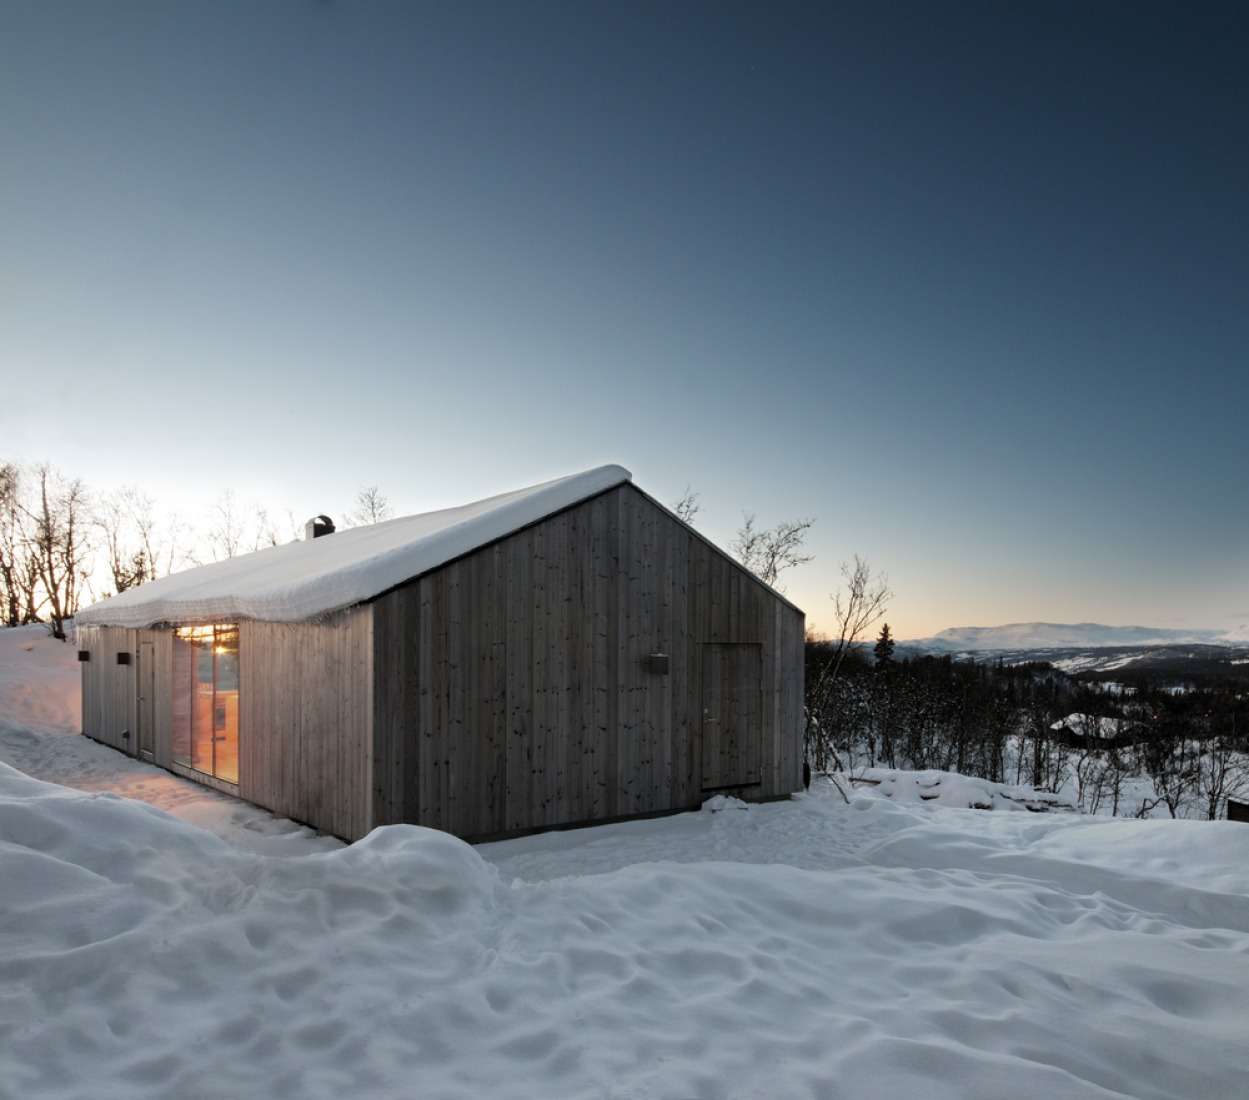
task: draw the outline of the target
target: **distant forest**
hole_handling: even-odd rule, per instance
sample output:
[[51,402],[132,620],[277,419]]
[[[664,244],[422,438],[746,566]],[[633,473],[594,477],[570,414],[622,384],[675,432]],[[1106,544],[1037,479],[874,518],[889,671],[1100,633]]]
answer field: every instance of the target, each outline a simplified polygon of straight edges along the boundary
[[836,677],[826,675],[838,649],[832,642],[811,641],[807,646],[808,760],[816,771],[837,770],[850,773],[870,767],[944,770],[1066,795],[1084,812],[1143,817],[1221,818],[1227,816],[1227,800],[1249,799],[1249,665],[1211,662],[1201,668],[1185,667],[1180,677],[1165,670],[1075,676],[1043,663],[1010,665],[932,656],[895,660],[887,626],[875,648],[857,647],[844,655]]

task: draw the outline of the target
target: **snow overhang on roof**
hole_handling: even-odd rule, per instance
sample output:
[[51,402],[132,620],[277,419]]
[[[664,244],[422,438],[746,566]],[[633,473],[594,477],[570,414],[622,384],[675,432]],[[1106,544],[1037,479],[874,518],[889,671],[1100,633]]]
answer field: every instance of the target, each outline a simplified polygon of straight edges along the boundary
[[270,548],[164,577],[96,603],[76,615],[77,624],[145,628],[161,623],[233,622],[244,619],[277,622],[297,622],[315,619],[372,598],[463,555],[631,479],[629,470],[610,465],[458,507],[341,531],[317,539]]

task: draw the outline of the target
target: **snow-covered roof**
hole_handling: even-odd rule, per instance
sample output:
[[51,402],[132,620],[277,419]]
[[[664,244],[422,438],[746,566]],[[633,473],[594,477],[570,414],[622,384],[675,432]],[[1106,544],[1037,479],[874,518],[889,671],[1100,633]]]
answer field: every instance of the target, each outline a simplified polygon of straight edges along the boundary
[[630,471],[612,464],[458,507],[401,518],[263,550],[170,575],[99,602],[76,614],[77,624],[144,628],[160,623],[232,622],[245,619],[279,622],[306,621],[360,603],[476,549],[631,479]]

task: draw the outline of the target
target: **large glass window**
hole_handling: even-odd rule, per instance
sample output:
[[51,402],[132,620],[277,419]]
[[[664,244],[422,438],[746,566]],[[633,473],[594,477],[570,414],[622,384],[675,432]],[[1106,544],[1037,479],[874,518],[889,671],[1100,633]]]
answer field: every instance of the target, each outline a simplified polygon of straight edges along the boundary
[[173,645],[174,698],[173,703],[173,757],[175,762],[232,783],[238,783],[238,704],[239,682],[238,627],[234,625],[208,625],[178,628]]

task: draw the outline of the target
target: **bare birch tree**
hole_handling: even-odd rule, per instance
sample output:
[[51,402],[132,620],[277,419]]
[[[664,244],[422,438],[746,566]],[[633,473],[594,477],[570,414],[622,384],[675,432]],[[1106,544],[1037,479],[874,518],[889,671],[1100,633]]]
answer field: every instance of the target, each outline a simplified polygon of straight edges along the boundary
[[89,548],[87,536],[89,504],[86,488],[80,479],[67,479],[45,463],[33,471],[38,480],[37,496],[26,511],[32,525],[30,537],[42,593],[48,607],[53,635],[62,641],[66,638],[63,623],[77,611],[84,578],[84,567]]
[[1239,800],[1249,793],[1249,757],[1234,749],[1228,739],[1215,737],[1204,744],[1197,760],[1196,772],[1197,802],[1200,813],[1210,821],[1226,817],[1228,798]]
[[699,494],[687,486],[683,495],[670,505],[671,510],[686,524],[693,526],[694,517],[701,509]]
[[127,486],[104,496],[98,501],[93,518],[107,563],[114,593],[119,593],[153,579],[155,566],[153,559],[154,522],[151,515],[152,501],[136,488]]
[[729,546],[744,566],[769,585],[779,590],[778,579],[782,572],[812,560],[813,555],[801,553],[806,534],[814,522],[813,518],[784,521],[771,530],[756,528],[754,514],[746,513],[742,526]]
[[3,601],[2,617],[5,626],[17,626],[23,622],[28,608],[27,590],[30,571],[27,567],[28,555],[22,527],[23,516],[20,505],[21,470],[15,464],[5,463],[0,469],[0,597]]
[[385,496],[381,494],[376,485],[363,487],[357,494],[355,507],[344,516],[345,525],[349,527],[370,525],[382,522],[393,517],[394,511]]
[[882,572],[874,573],[867,561],[855,555],[852,565],[843,561],[839,567],[845,586],[829,596],[833,600],[835,625],[837,632],[831,662],[831,675],[836,676],[849,648],[864,638],[872,626],[883,618],[895,593],[889,588],[887,575]]
[[[280,545],[284,541],[276,523],[271,519],[268,510],[251,501],[241,503],[231,488],[226,488],[210,508],[210,518],[207,539],[214,560],[222,560],[258,550],[264,547]],[[287,520],[295,531],[293,516],[288,511]],[[298,534],[293,532],[291,539],[297,538]]]
[[245,514],[232,489],[226,488],[210,508],[210,521],[208,533],[208,541],[214,560],[233,558],[244,551],[245,523]]
[[818,772],[824,770],[837,759],[819,733],[822,717],[833,697],[833,688],[849,650],[863,638],[871,627],[885,615],[893,595],[886,573],[874,573],[867,561],[855,555],[853,565],[843,562],[840,569],[844,582],[843,588],[831,594],[837,633],[813,682],[808,682],[805,745],[807,763]]

